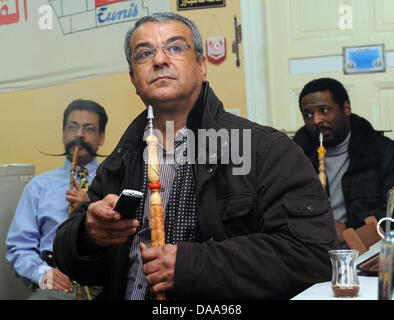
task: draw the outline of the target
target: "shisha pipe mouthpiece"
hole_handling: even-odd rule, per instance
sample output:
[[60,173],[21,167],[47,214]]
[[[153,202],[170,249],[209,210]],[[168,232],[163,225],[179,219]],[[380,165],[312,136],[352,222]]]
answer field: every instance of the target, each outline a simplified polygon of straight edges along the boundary
[[319,138],[320,146],[324,145],[323,144],[323,134],[321,128],[319,128]]
[[147,118],[149,119],[148,124],[148,129],[150,132],[150,134],[153,134],[153,120],[154,118],[153,109],[151,105],[148,105],[148,111]]
[[148,113],[147,118],[151,120],[152,119],[154,119],[153,109],[151,105],[149,105],[148,108]]

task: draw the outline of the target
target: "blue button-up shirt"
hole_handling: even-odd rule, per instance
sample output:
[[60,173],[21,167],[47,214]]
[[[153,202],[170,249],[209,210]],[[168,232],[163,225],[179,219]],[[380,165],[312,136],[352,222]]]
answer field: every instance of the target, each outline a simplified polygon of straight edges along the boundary
[[[68,201],[65,199],[67,190],[70,188],[70,176],[71,162],[66,158],[64,166],[38,175],[31,180],[25,187],[20,199],[14,216],[9,229],[6,241],[7,251],[6,257],[12,267],[10,268],[20,276],[27,286],[32,287],[32,282],[39,285],[41,279],[45,274],[51,268],[41,257],[42,252],[46,250],[53,252],[53,242],[57,227],[68,218]],[[88,171],[87,179],[90,185],[96,173],[98,163],[96,159],[84,166]],[[79,178],[76,173],[76,179],[79,183]],[[78,166],[76,172],[78,172]]]

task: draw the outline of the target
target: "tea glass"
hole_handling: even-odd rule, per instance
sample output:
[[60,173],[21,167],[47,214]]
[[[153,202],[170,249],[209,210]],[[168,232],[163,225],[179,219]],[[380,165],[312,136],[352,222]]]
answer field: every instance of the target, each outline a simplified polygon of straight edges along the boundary
[[358,250],[329,250],[329,254],[332,266],[332,277],[331,286],[335,297],[357,297],[358,295],[360,286],[359,281],[357,274],[356,265],[359,252]]

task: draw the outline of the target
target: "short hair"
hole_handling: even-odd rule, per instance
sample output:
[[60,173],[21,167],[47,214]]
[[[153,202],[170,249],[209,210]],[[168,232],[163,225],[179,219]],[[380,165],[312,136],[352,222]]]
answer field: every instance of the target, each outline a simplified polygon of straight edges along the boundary
[[301,102],[303,97],[311,93],[323,91],[330,91],[333,101],[337,103],[343,111],[344,104],[346,101],[350,102],[350,100],[347,92],[343,85],[338,81],[334,79],[330,78],[320,78],[311,81],[305,85],[300,94],[299,99],[299,107],[301,111]]
[[177,14],[173,13],[163,12],[165,13],[154,13],[150,15],[145,16],[138,20],[133,27],[128,30],[125,37],[124,48],[127,61],[129,65],[129,71],[132,72],[131,61],[131,52],[130,41],[136,29],[140,26],[146,23],[153,22],[158,22],[179,21],[183,23],[191,30],[192,34],[192,39],[195,49],[196,57],[199,62],[204,53],[202,37],[197,27],[193,22],[186,18]]
[[77,99],[77,100],[72,101],[65,110],[63,116],[63,131],[65,128],[66,124],[69,114],[73,111],[88,111],[96,113],[99,117],[99,133],[101,133],[105,132],[105,129],[108,119],[107,115],[104,108],[100,105],[94,101],[81,99]]

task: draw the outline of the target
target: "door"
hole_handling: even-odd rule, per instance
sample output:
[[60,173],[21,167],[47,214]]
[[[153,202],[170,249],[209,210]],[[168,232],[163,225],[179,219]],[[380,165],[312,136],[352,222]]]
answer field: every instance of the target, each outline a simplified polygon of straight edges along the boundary
[[[263,0],[264,18],[264,34],[267,50],[267,68],[269,85],[270,109],[273,127],[292,133],[304,124],[299,110],[298,101],[299,94],[305,84],[311,80],[322,77],[330,77],[339,80],[347,88],[351,101],[352,111],[370,121],[376,130],[394,130],[394,23],[394,1],[384,0]],[[387,72],[365,74],[347,75],[343,74],[342,51],[344,46],[351,46],[385,44]],[[394,140],[394,132],[386,132],[385,135]]]

